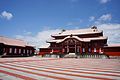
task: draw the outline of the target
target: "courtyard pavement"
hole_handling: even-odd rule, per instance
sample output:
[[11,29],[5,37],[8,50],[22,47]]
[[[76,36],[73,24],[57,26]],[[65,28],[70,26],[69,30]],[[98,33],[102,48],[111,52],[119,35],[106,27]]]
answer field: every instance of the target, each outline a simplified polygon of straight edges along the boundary
[[31,57],[25,57],[23,58],[0,58],[0,80],[120,80],[120,59],[83,59],[65,58],[49,58]]

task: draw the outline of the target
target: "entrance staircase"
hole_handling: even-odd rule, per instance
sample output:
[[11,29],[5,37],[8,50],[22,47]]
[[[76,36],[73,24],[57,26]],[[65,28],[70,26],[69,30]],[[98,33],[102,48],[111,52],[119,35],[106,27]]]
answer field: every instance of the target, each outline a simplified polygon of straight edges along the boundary
[[70,53],[68,54],[67,54],[63,57],[66,58],[77,58],[77,55],[74,53]]
[[101,59],[105,59],[109,58],[109,57],[103,54],[83,54],[77,55],[74,53],[70,53],[68,54],[67,54],[63,57],[66,58],[90,58]]
[[105,59],[110,58],[108,56],[101,54],[103,55],[99,54],[93,54],[95,55],[88,54],[84,54],[86,55],[78,55],[77,58],[90,58],[101,59]]

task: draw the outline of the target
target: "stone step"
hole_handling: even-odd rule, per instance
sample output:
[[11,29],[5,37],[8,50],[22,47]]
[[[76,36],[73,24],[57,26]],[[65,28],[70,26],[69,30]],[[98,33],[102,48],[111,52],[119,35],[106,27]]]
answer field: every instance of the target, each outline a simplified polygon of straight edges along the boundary
[[79,58],[100,58],[104,59],[109,58],[105,55],[80,55],[76,57]]
[[67,54],[63,57],[66,58],[77,58],[77,55],[74,53],[70,53],[68,54]]

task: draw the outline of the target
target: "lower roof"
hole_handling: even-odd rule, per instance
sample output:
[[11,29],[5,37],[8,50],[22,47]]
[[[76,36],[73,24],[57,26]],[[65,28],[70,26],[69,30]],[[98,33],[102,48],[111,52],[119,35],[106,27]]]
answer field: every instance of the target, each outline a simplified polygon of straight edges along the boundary
[[108,44],[107,46],[103,46],[106,47],[120,47],[120,44]]

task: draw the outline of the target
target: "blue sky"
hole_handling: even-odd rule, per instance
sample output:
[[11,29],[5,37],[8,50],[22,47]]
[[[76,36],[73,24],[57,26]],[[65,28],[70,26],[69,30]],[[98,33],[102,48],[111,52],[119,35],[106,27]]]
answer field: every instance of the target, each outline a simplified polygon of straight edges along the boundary
[[[54,32],[57,32],[61,30],[62,29],[70,29],[87,28],[93,25],[97,25],[100,29],[107,30],[104,32],[108,33],[107,36],[111,36],[109,31],[111,29],[115,29],[114,33],[111,33],[112,35],[115,34],[115,39],[116,38],[119,39],[119,41],[115,41],[114,37],[111,38],[114,40],[109,40],[110,43],[119,43],[120,39],[119,33],[120,29],[120,0],[0,0],[0,35],[14,38],[18,38],[23,39],[29,42],[31,42],[29,39],[33,40],[32,41],[32,43],[38,44],[37,42],[33,42],[40,38],[41,35],[45,37]],[[44,42],[44,41],[49,38],[45,38],[44,40],[38,40],[38,42]],[[44,34],[44,32],[47,32],[47,34]],[[118,37],[116,37],[117,34]]]

